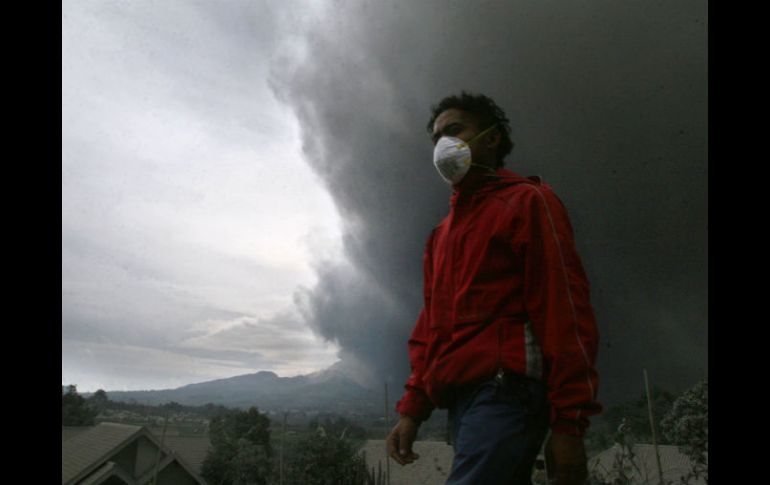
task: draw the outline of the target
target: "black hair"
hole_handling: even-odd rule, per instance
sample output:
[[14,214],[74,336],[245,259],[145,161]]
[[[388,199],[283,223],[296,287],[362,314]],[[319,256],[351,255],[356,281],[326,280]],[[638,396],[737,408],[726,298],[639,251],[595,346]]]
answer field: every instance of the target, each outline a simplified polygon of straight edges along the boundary
[[426,126],[428,133],[432,134],[436,118],[443,112],[449,109],[458,109],[472,114],[483,130],[496,125],[501,136],[501,140],[497,150],[497,168],[504,166],[504,158],[512,151],[514,144],[511,140],[510,135],[511,130],[508,119],[502,109],[490,98],[481,94],[474,94],[463,91],[459,96],[453,95],[443,98],[438,104],[431,107],[432,112],[431,117]]

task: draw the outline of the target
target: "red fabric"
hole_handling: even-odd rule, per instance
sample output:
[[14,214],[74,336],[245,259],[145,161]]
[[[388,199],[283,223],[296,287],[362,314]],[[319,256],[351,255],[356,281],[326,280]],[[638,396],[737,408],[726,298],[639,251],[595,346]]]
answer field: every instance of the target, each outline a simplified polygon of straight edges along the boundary
[[[454,189],[448,215],[429,235],[424,254],[424,305],[408,343],[412,372],[405,386],[406,392],[395,408],[399,413],[423,420],[428,418],[435,407],[447,407],[453,390],[492,377],[499,369],[543,379],[550,390],[552,432],[583,435],[590,416],[601,412],[601,406],[596,400],[598,381],[595,363],[599,337],[589,297],[589,284],[574,245],[572,228],[565,207],[549,187],[535,178],[525,178],[505,169],[498,169],[495,176],[471,171]],[[527,354],[525,325],[530,328],[539,349],[538,355]]]

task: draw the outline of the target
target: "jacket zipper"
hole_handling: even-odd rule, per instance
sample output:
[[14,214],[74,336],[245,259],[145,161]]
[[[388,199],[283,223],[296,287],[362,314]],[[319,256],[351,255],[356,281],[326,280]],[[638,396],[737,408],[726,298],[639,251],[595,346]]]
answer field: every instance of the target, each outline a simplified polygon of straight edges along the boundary
[[497,368],[498,366],[497,375],[498,379],[501,379],[504,374],[504,371],[502,365],[502,351],[503,329],[502,325],[504,320],[498,320],[498,359]]

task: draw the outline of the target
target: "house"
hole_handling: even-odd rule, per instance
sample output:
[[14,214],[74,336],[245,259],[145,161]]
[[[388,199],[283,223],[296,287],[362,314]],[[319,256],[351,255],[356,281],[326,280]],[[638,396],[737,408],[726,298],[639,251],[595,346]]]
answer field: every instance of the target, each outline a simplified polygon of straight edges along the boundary
[[[452,447],[444,441],[415,441],[413,445],[413,451],[421,457],[409,465],[403,467],[392,459],[387,458],[390,462],[390,485],[443,485],[448,477],[454,454]],[[375,477],[379,467],[385,475],[387,469],[386,456],[386,440],[367,440],[358,452],[365,460],[369,470],[374,469]]]
[[[589,473],[600,480],[610,483],[619,475],[618,467],[622,466],[625,471],[626,477],[630,478],[632,483],[644,484],[649,483],[658,483],[658,469],[654,446],[650,444],[637,444],[632,447],[633,460],[628,452],[617,444],[588,460]],[[663,476],[665,482],[680,483],[680,477],[686,477],[691,470],[693,464],[688,456],[680,452],[677,446],[667,445],[658,445]],[[693,485],[706,485],[706,481],[702,478],[696,479],[691,479],[689,483]]]
[[157,469],[157,485],[207,485],[200,475],[199,465],[202,461],[201,455],[205,456],[202,443],[197,443],[197,447],[191,440],[175,445],[187,449],[186,454],[196,463],[196,467],[170,446],[175,443],[170,440],[161,445],[160,440],[145,427],[113,423],[101,423],[95,426],[80,428],[62,427],[62,485],[94,485],[98,484],[113,485],[142,485],[152,483]]
[[[390,458],[390,485],[444,485],[451,469],[454,453],[452,446],[443,441],[414,441],[412,450],[421,457],[407,466],[402,466]],[[358,452],[365,460],[369,471],[374,470],[375,478],[380,468],[385,475],[387,469],[386,458],[386,440],[367,440]],[[544,457],[541,452],[533,465],[533,483],[545,483],[545,470]]]

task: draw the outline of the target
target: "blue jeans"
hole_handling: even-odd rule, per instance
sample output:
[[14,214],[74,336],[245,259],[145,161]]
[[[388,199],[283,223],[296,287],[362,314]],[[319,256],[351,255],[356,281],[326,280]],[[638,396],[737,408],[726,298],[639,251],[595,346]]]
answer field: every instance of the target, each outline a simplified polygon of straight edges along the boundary
[[455,454],[447,485],[531,485],[532,467],[548,430],[549,405],[545,385],[533,379],[512,375],[505,375],[502,379],[495,378],[459,395],[454,404],[449,407],[449,431]]

